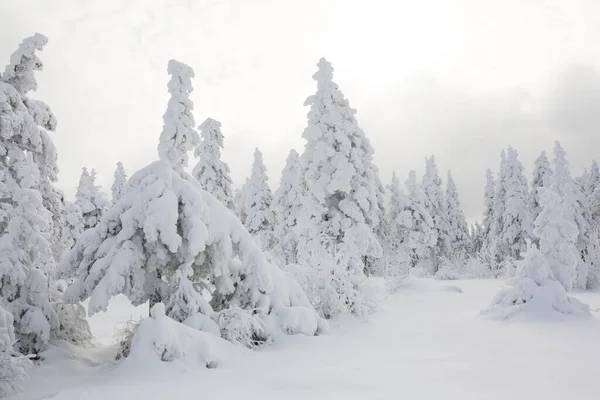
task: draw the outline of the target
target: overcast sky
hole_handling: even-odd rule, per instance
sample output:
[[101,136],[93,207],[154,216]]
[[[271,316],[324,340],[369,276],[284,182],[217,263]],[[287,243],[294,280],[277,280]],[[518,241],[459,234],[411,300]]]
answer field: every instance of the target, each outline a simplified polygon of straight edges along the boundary
[[173,57],[194,67],[196,75],[193,97],[197,125],[209,116],[221,121],[226,141],[224,155],[237,186],[249,172],[254,146],[263,151],[272,186],[276,186],[289,149],[303,150],[301,134],[306,120],[305,98],[317,89],[311,77],[321,55],[333,63],[335,80],[358,113],[358,121],[375,146],[375,160],[386,183],[394,169],[403,180],[411,168],[422,174],[425,158],[435,153],[443,180],[448,169],[452,170],[468,220],[481,218],[485,168],[497,169],[500,150],[510,144],[518,150],[529,180],[534,159],[543,150],[551,150],[554,139],[563,141],[574,173],[579,174],[600,152],[600,2],[593,0],[503,0],[423,0],[419,1],[357,0],[0,0],[0,56],[6,61],[22,39],[38,31],[49,37],[50,43],[40,55],[46,67],[38,76],[39,88],[35,96],[51,105],[60,123],[53,137],[59,152],[60,187],[73,197],[82,165],[97,169],[100,183],[109,191],[116,162],[122,160],[129,174],[157,158],[156,148],[167,100],[167,61]]

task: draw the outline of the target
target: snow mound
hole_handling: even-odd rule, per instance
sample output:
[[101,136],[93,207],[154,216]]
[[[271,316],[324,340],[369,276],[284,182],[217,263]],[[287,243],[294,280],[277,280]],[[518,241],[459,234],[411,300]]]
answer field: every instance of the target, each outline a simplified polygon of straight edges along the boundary
[[388,285],[388,293],[393,294],[400,291],[426,291],[430,289],[430,285],[429,285],[421,279],[411,274],[407,274],[391,280]]
[[211,333],[202,332],[174,320],[166,316],[164,303],[156,303],[151,310],[151,317],[142,321],[133,339],[131,350],[129,355],[119,367],[124,369],[146,367],[151,368],[163,362],[172,362],[188,367],[202,367],[213,368],[221,364],[223,357],[233,352],[232,344]]
[[209,317],[201,313],[197,313],[189,317],[181,323],[187,326],[196,330],[200,331],[214,334],[218,336],[221,336],[219,325]]
[[511,318],[523,312],[531,317],[552,318],[559,314],[570,315],[589,315],[589,306],[574,298],[568,296],[564,287],[555,277],[543,253],[536,246],[530,246],[524,260],[517,262],[518,268],[516,276],[509,281],[511,286],[500,290],[495,297],[490,307],[482,312],[482,314],[501,319]]
[[444,285],[442,288],[443,292],[444,291],[459,293],[464,293],[462,288],[458,286],[454,285]]
[[319,316],[311,304],[305,292],[300,284],[292,273],[282,270],[274,264],[269,264],[270,268],[270,273],[273,283],[273,290],[270,294],[271,306],[272,312],[262,317],[271,336],[275,337],[278,333],[312,335],[328,333],[330,329],[328,322]]
[[555,281],[550,281],[543,285],[538,285],[534,280],[526,278],[520,280],[510,287],[506,288],[500,290],[494,299],[491,306],[481,313],[499,319],[508,319],[517,315],[522,312],[533,317],[549,317],[556,316],[557,313],[569,315],[589,315],[589,306],[581,301],[569,296],[561,284]]

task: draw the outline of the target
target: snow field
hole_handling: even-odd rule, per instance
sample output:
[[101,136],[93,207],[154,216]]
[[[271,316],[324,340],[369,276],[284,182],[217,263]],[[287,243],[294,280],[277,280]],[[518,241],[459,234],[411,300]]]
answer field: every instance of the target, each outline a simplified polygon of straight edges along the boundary
[[[496,280],[440,281],[410,277],[390,286],[393,292],[382,301],[382,309],[367,322],[346,317],[332,321],[332,334],[310,337],[300,335],[279,337],[277,342],[258,351],[251,351],[214,337],[210,350],[220,359],[217,369],[206,369],[193,362],[158,362],[150,356],[140,359],[133,357],[115,365],[107,357],[110,351],[103,347],[80,350],[72,348],[51,350],[52,358],[44,366],[35,368],[25,384],[26,391],[13,399],[151,399],[204,397],[224,399],[395,399],[400,396],[415,399],[582,399],[597,399],[598,387],[595,377],[600,363],[600,324],[597,311],[587,318],[558,315],[541,317],[524,314],[505,322],[482,317],[479,312],[487,306],[502,283]],[[112,330],[130,316],[148,314],[144,306],[133,308],[120,296],[111,302],[107,313],[98,313],[89,320],[99,343],[114,343]],[[600,293],[571,293],[591,305],[592,311],[600,306]],[[69,351],[77,352],[75,360],[69,359]]]

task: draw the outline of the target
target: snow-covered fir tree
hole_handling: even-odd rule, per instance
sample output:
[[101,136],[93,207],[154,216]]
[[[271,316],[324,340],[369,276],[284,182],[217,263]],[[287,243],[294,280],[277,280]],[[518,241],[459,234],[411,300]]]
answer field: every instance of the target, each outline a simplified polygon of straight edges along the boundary
[[422,183],[422,189],[426,197],[426,206],[429,214],[433,220],[435,230],[437,231],[437,243],[433,251],[431,262],[432,262],[432,273],[437,272],[441,258],[450,256],[451,252],[448,219],[448,214],[442,186],[434,156],[426,160],[426,168]]
[[[242,190],[243,187],[234,189],[234,212],[238,217],[242,222],[245,218],[244,214],[243,216],[243,211]],[[244,185],[248,183],[248,178],[245,179],[245,183]]]
[[537,190],[541,187],[548,187],[552,174],[552,170],[548,159],[545,152],[542,152],[535,161],[533,173],[533,177],[531,186],[530,199],[529,203],[533,221],[535,220],[541,211],[540,200],[540,195]]
[[193,90],[191,79],[195,77],[193,69],[186,65],[175,60],[170,60],[168,64],[168,71],[171,76],[168,86],[170,97],[165,114],[163,116],[164,125],[160,137],[158,148],[160,159],[169,163],[174,167],[177,172],[188,166],[188,153],[198,145],[200,139],[195,127],[195,121],[192,112],[194,107],[193,103],[189,98],[190,94]]
[[505,169],[503,180],[506,188],[505,197],[506,202],[502,219],[501,241],[506,252],[504,256],[513,260],[518,260],[527,248],[527,244],[532,238],[533,223],[529,206],[529,194],[527,181],[523,173],[523,166],[519,160],[517,151],[509,146],[507,154]]
[[410,170],[408,179],[405,183],[407,190],[407,199],[404,211],[400,220],[408,232],[406,245],[409,250],[411,263],[411,267],[417,267],[421,265],[427,265],[431,263],[431,258],[438,241],[438,232],[435,228],[433,219],[429,213],[427,206],[427,197],[419,184],[418,184],[415,171]]
[[70,251],[74,245],[76,240],[84,230],[84,221],[82,212],[78,205],[72,202],[66,201],[63,210],[63,220],[65,225],[63,238],[62,240],[67,251]]
[[506,184],[507,175],[506,162],[506,153],[504,149],[501,152],[501,157],[500,166],[497,178],[495,181],[495,189],[493,205],[493,218],[491,226],[490,237],[490,243],[493,247],[488,250],[494,257],[492,268],[493,273],[496,275],[502,274],[503,262],[506,260],[508,251],[502,240],[503,236],[504,222],[504,214],[506,210],[506,193],[507,189]]
[[377,241],[381,247],[381,253],[367,256],[364,272],[368,275],[373,276],[386,276],[386,264],[388,263],[390,255],[388,249],[384,244],[389,233],[391,221],[387,219],[388,209],[389,206],[388,201],[390,195],[386,187],[381,181],[378,168],[373,164],[369,164],[368,167],[372,168],[370,175],[373,176],[376,192],[377,199],[375,217],[368,222],[372,228]]
[[373,173],[377,170],[372,164],[373,148],[355,118],[356,110],[352,109],[337,84],[333,80],[333,67],[323,57],[317,65],[319,70],[312,76],[317,83],[317,92],[307,98],[305,105],[309,105],[308,124],[303,133],[306,140],[305,149],[302,155],[303,175],[307,183],[308,193],[305,199],[305,210],[299,222],[301,233],[299,248],[301,262],[319,268],[333,268],[332,274],[340,277],[340,282],[352,280],[351,285],[343,285],[337,292],[338,298],[346,298],[345,302],[349,311],[359,314],[363,313],[358,289],[370,257],[377,258],[381,255],[381,248],[374,233],[380,215],[377,180]]
[[389,203],[387,209],[387,214],[382,218],[388,222],[385,236],[380,238],[380,242],[384,250],[384,262],[385,271],[384,276],[393,276],[408,272],[408,270],[411,266],[410,250],[408,246],[409,232],[413,224],[412,219],[412,214],[409,205],[409,198],[403,193],[397,173],[393,172],[391,183],[388,187],[389,197]]
[[569,292],[572,288],[579,261],[579,254],[575,245],[578,235],[578,230],[576,225],[572,220],[569,200],[562,197],[553,190],[544,188],[540,190],[542,211],[535,222],[534,234],[539,238],[540,250],[544,256],[555,279]]
[[75,203],[81,211],[84,223],[84,229],[87,229],[95,227],[110,204],[106,196],[102,191],[100,187],[95,184],[96,177],[96,173],[94,169],[91,170],[91,174],[84,166],[76,193],[76,199]]
[[57,121],[50,107],[41,100],[32,99],[28,97],[29,92],[37,90],[38,85],[34,72],[43,70],[43,62],[36,56],[36,51],[41,51],[49,40],[43,35],[37,33],[23,40],[16,51],[11,55],[9,64],[5,68],[2,80],[15,88],[28,111],[39,130],[41,143],[37,145],[37,149],[32,152],[34,161],[38,167],[40,175],[38,185],[44,207],[52,214],[49,223],[49,228],[52,232],[49,239],[54,260],[58,261],[64,255],[65,249],[61,240],[63,236],[63,222],[61,218],[63,203],[63,192],[53,185],[57,180],[58,169],[57,164],[57,152],[48,132],[56,131]]
[[576,226],[578,233],[575,244],[579,253],[578,261],[573,276],[573,287],[585,288],[587,286],[588,268],[586,258],[590,241],[591,225],[591,220],[590,213],[586,206],[585,199],[583,194],[572,178],[568,166],[568,162],[566,158],[566,153],[557,140],[554,147],[554,158],[552,162],[554,168],[553,173],[553,182],[550,188],[561,197],[564,204],[565,212],[565,217],[569,219]]
[[[534,245],[530,245],[523,260],[518,261],[516,276],[510,280],[511,287],[500,289],[489,308],[483,313],[504,319],[511,318],[523,312],[530,312],[538,315],[542,312],[547,313],[558,313],[570,315],[585,315],[589,313],[589,306],[569,296],[563,286],[557,281],[544,253]],[[542,187],[541,191],[548,190]]]
[[127,181],[127,175],[124,168],[123,163],[119,161],[117,164],[117,167],[114,173],[114,179],[113,183],[111,187],[112,199],[113,204],[117,202],[124,194],[125,188]]
[[16,89],[5,82],[0,82],[0,155],[0,200],[2,212],[0,216],[0,283],[0,297],[6,310],[13,315],[15,334],[20,352],[24,354],[37,353],[45,347],[52,333],[57,329],[58,322],[51,305],[47,275],[54,273],[54,262],[50,238],[52,231],[52,214],[44,207],[40,187],[41,174],[39,164],[35,162],[35,157],[44,153],[44,131],[37,125]]
[[221,150],[224,145],[224,137],[221,131],[221,123],[208,117],[199,127],[201,139],[195,150],[195,155],[199,160],[193,171],[193,176],[199,181],[203,188],[214,196],[231,210],[235,212],[234,195],[232,187],[232,181],[228,165],[221,158]]
[[495,239],[493,235],[493,231],[495,227],[494,217],[495,203],[494,205],[495,197],[495,184],[492,170],[487,168],[486,175],[486,184],[484,194],[484,208],[482,226],[482,250],[490,251],[495,251]]
[[471,224],[470,229],[471,244],[470,251],[471,254],[476,255],[480,253],[483,249],[485,236],[484,235],[484,227],[478,222],[473,223],[475,224]]
[[589,205],[591,217],[594,227],[600,226],[600,170],[597,162],[593,159],[592,163],[587,184],[586,183],[585,194],[589,200]]
[[445,208],[447,211],[447,215],[449,242],[453,256],[465,257],[471,248],[470,235],[466,219],[458,196],[458,192],[451,173],[449,170],[447,180],[447,187],[445,199],[446,203]]
[[242,221],[244,225],[264,250],[271,250],[276,246],[276,242],[274,233],[275,221],[275,215],[273,209],[273,195],[268,184],[268,178],[263,160],[262,154],[257,147],[254,153],[254,160],[250,177],[242,189],[241,205],[244,218]]
[[16,341],[13,324],[13,318],[12,314],[5,310],[0,303],[0,398],[3,398],[19,390],[27,371],[32,365],[31,361],[26,357],[18,353],[14,349],[14,345]]
[[302,175],[302,167],[300,161],[300,157],[297,151],[292,149],[287,157],[286,164],[282,172],[281,178],[279,186],[274,195],[274,206],[276,222],[274,232],[278,242],[275,252],[276,256],[286,264],[298,263],[298,219],[302,213],[304,205],[303,199],[307,192],[306,184]]

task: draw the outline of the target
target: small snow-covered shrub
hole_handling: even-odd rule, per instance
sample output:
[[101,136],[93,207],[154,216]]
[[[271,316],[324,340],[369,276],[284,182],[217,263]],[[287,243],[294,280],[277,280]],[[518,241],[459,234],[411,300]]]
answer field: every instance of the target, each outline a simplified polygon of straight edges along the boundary
[[12,315],[0,306],[0,399],[19,390],[21,383],[32,363],[27,357],[15,352],[13,347],[16,340],[13,327],[13,319]]
[[268,315],[262,315],[261,317],[270,336],[275,336],[278,331],[290,334],[295,334],[314,335],[328,332],[329,328],[328,323],[318,315],[302,286],[295,278],[291,272],[282,270],[271,262],[269,265],[270,273],[273,283],[273,290],[270,294],[270,310]]
[[518,268],[516,276],[509,281],[510,287],[501,289],[495,297],[490,307],[481,313],[504,319],[513,317],[521,312],[528,312],[535,315],[549,315],[554,311],[561,314],[578,315],[589,315],[589,306],[574,298],[568,296],[564,287],[556,280],[547,260],[542,252],[535,245],[530,247],[526,254],[525,259],[517,262]]
[[263,325],[260,320],[249,312],[233,305],[232,307],[220,311],[216,317],[217,323],[220,329],[222,337],[230,342],[239,343],[247,347],[255,347],[266,341],[267,339]]

